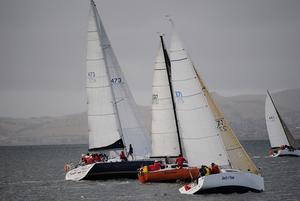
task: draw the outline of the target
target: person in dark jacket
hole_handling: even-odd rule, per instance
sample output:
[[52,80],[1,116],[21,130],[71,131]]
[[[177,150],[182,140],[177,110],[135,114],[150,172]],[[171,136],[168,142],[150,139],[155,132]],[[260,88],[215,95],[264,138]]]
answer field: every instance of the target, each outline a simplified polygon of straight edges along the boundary
[[129,151],[127,155],[127,157],[128,159],[130,155],[133,161],[134,158],[133,153],[133,148],[131,144],[129,146]]

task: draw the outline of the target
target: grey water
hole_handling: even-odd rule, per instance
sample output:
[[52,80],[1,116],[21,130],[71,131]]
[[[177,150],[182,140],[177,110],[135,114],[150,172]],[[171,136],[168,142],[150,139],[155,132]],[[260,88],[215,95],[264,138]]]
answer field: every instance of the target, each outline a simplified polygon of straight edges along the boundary
[[178,190],[181,187],[182,183],[157,183],[141,184],[136,180],[129,180],[125,179],[119,180],[93,181],[64,181],[65,174],[63,167],[66,162],[74,161],[78,161],[81,154],[86,152],[88,145],[64,145],[0,147],[0,200],[100,200],[145,201],[162,200],[166,201],[187,200],[215,201],[216,200],[228,201],[239,200],[268,200],[293,201],[300,200],[300,157],[287,157],[271,158],[267,157],[269,146],[268,141],[241,141],[245,148],[257,166],[260,168],[265,181],[265,191],[261,193],[257,193],[249,192],[241,194],[215,194],[193,195],[181,195]]

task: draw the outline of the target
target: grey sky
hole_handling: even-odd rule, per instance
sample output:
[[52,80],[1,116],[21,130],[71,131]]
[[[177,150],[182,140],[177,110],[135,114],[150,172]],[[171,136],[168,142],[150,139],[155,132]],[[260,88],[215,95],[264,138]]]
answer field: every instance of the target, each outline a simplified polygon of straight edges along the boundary
[[[294,0],[154,0],[95,0],[96,3],[117,57],[132,90],[134,96],[139,104],[149,105],[151,100],[152,69],[159,42],[157,32],[164,32],[168,36],[170,32],[170,25],[163,16],[170,14],[174,20],[178,31],[190,55],[210,90],[226,95],[257,93],[265,93],[266,88],[272,91],[300,87],[300,0]],[[86,33],[88,18],[89,0],[1,0],[0,5],[0,116],[24,117],[61,115],[86,111],[85,98],[85,69]]]

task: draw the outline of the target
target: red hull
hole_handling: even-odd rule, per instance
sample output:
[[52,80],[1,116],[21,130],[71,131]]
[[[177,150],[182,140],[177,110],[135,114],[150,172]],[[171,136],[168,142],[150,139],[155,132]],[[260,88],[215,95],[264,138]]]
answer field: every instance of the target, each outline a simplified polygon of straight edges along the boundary
[[138,178],[141,183],[152,182],[170,182],[178,180],[190,180],[198,178],[199,174],[199,169],[195,167],[185,167],[181,169],[175,168],[162,169],[155,171],[143,172],[143,170],[141,168],[138,174]]

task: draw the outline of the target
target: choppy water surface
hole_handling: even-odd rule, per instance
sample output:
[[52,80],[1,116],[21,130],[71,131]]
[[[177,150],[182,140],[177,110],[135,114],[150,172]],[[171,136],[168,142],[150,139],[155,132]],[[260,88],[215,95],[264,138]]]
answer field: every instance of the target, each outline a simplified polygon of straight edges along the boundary
[[179,200],[196,200],[206,201],[223,200],[227,201],[240,200],[286,200],[291,201],[300,200],[300,158],[291,157],[271,158],[266,157],[267,151],[269,145],[267,141],[244,141],[242,142],[256,164],[261,170],[265,180],[265,192],[260,193],[228,194],[190,195],[181,195],[177,189],[182,185],[178,183],[169,184],[163,183],[140,184],[137,180],[130,180],[82,181],[76,182],[64,180],[65,174],[63,170],[63,166],[66,162],[78,160],[81,154],[86,152],[88,146],[84,145],[33,146],[5,147],[0,147],[0,200],[106,200],[117,200],[128,201],[135,200],[139,201],[156,200],[172,201]]

